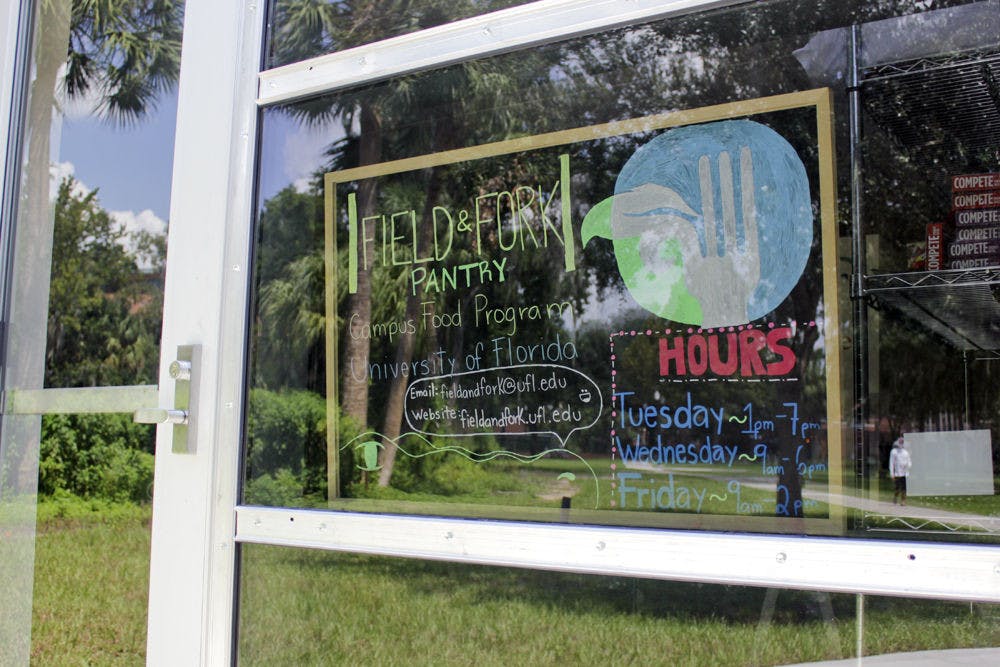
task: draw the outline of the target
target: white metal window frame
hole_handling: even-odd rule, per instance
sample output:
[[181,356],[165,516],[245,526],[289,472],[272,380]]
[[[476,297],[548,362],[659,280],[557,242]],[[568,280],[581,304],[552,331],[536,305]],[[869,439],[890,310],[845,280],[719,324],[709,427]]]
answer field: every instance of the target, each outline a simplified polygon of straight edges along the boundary
[[3,149],[0,153],[0,175],[6,174],[7,152],[13,97],[15,65],[18,45],[20,41],[20,4],[5,1],[0,3],[0,62],[0,109],[0,145]]
[[[7,170],[15,168],[12,161],[17,157],[12,152],[11,132],[15,114],[17,76],[18,54],[25,49],[23,18],[24,10],[19,3],[0,0],[0,196],[3,207],[0,211],[0,232],[5,237],[14,230],[13,220],[4,219],[14,208],[8,205],[13,194],[7,190],[13,183],[13,175]],[[6,261],[6,252],[11,243],[11,238],[2,238],[0,242],[0,261]],[[0,289],[6,289],[6,276],[0,276]],[[7,268],[4,264],[0,270],[6,272]]]
[[[26,10],[17,2],[0,0],[0,364],[4,364],[8,335],[8,289],[12,272],[15,199],[19,141],[12,141],[16,136],[23,77],[19,76],[27,59]],[[23,503],[22,489],[4,489],[5,479],[0,479],[0,534],[10,527],[17,532],[0,558],[0,635],[0,662],[27,664],[30,658],[30,631],[32,620],[31,606],[34,569],[34,515],[26,516],[20,512],[9,512],[9,507]],[[2,436],[4,429],[11,426],[0,404],[0,468],[6,467],[8,458]],[[3,398],[6,368],[0,368],[0,402]],[[0,546],[5,546],[10,534],[0,535]]]
[[[237,543],[269,544],[473,563],[722,583],[1000,602],[1000,551],[996,547],[876,540],[747,535],[399,516],[237,506],[246,325],[257,108],[320,93],[632,23],[734,4],[738,0],[547,0],[465,20],[259,73],[265,0],[187,0],[180,81],[165,294],[163,351],[190,343],[203,346],[194,453],[172,454],[169,427],[158,430],[147,658],[150,665],[225,664],[232,660],[236,566],[234,554]],[[173,405],[166,353],[160,372],[160,405]]]

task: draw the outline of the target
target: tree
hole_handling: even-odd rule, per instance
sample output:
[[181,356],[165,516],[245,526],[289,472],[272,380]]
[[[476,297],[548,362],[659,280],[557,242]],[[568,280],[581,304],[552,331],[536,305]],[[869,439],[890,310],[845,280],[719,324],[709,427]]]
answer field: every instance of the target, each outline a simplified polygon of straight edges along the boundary
[[132,235],[99,206],[96,191],[82,194],[73,178],[65,178],[59,185],[56,201],[46,349],[46,385],[55,387],[134,384],[154,382],[158,360],[158,345],[162,304],[161,272],[144,273],[139,270],[136,257],[125,248]]
[[173,87],[179,70],[183,4],[174,0],[73,0],[70,18],[70,31],[64,81],[65,92],[70,99],[89,95],[97,88],[98,104],[96,111],[117,122],[130,123],[139,120],[154,107],[158,97]]
[[[411,132],[404,142],[411,153],[424,145],[426,153],[456,144],[460,131],[446,127],[470,101],[466,82],[475,80],[477,70],[492,70],[492,65],[471,63],[461,66],[456,80],[447,80],[445,88],[423,88],[420,83],[442,79],[410,77],[391,85],[358,91],[345,91],[333,97],[322,97],[290,107],[289,112],[307,122],[339,117],[348,131],[357,123],[360,130],[355,139],[334,148],[331,164],[358,166],[377,163],[388,157],[382,130],[386,123],[394,126],[417,106],[433,107],[441,112],[441,122],[429,138],[422,132]],[[367,0],[332,2],[325,0],[283,0],[275,4],[272,61],[278,65],[340,48],[346,48],[511,4],[500,0],[489,2],[416,2],[396,0],[390,3]],[[367,368],[370,356],[370,340],[349,337],[345,344],[339,394],[344,415],[362,428],[369,420],[369,382],[350,374],[349,368]],[[358,270],[356,291],[348,296],[346,308],[367,323],[372,319],[372,272],[362,269]],[[375,180],[367,179],[357,186],[358,215],[363,217],[375,212],[379,195]],[[383,431],[398,432],[401,418],[401,388],[390,389],[390,415],[383,424]],[[504,78],[494,71],[493,79],[480,78],[498,86],[474,88],[471,100],[482,100],[482,92],[495,96],[514,91],[503,84]],[[336,452],[329,452],[330,497],[337,495]],[[401,364],[411,359],[413,341],[405,337],[396,356]],[[381,478],[388,479],[392,469],[392,461],[383,461]],[[393,456],[395,444],[387,441],[384,456]],[[435,176],[431,177],[429,188],[434,186]]]

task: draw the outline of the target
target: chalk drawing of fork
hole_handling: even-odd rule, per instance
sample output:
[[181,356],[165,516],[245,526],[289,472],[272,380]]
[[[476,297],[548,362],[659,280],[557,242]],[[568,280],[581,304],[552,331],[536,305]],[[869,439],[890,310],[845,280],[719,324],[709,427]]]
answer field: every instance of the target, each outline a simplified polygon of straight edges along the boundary
[[[700,214],[674,189],[650,181],[615,195],[594,208],[584,221],[584,239],[597,235],[616,240],[634,239],[638,241],[639,264],[631,264],[619,257],[619,265],[629,290],[639,303],[655,305],[671,296],[662,294],[664,284],[657,279],[659,275],[680,269],[687,292],[698,302],[702,316],[699,325],[708,328],[745,324],[749,321],[748,304],[760,281],[761,273],[752,152],[748,146],[739,149],[739,219],[737,213],[734,168],[729,152],[721,152],[716,160],[719,190],[717,198],[711,155],[702,155],[698,161],[698,177],[702,210]],[[608,228],[589,232],[587,222],[595,221],[592,227],[599,227],[597,211],[605,213],[610,209]],[[671,243],[681,257],[679,265],[668,248]],[[699,239],[698,220],[702,221],[703,241]],[[737,232],[742,225],[742,245]]]
[[[685,283],[689,291],[702,307],[702,327],[718,327],[748,323],[747,305],[760,281],[760,256],[755,201],[755,189],[751,149],[744,145],[739,154],[740,216],[737,220],[734,168],[728,151],[721,152],[717,159],[719,202],[716,202],[716,190],[711,157],[703,154],[699,159],[698,169],[704,231],[704,251],[698,256],[685,256]],[[743,244],[739,244],[738,223],[742,224]],[[719,240],[720,207],[722,240],[720,245]]]

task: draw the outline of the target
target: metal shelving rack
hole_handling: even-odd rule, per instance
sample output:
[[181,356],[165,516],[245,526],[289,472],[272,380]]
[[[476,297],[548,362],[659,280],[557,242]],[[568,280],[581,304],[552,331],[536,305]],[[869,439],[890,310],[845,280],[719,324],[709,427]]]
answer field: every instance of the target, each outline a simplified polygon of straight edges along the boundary
[[996,301],[1000,292],[1000,266],[985,269],[898,273],[865,276],[863,294],[867,304],[878,309],[889,307],[921,323],[928,329],[953,347],[964,352],[974,351],[995,353],[1000,344],[1000,304]]
[[[852,92],[860,108],[915,162],[948,173],[995,170],[1000,162],[1000,45],[993,49],[976,49],[856,68],[856,85]],[[857,276],[857,292],[870,306],[892,308],[917,320],[958,350],[994,350],[1000,347],[1000,305],[995,297],[1000,293],[1000,266],[981,269],[867,275],[862,268]],[[863,234],[860,217],[855,222],[854,234]]]
[[[963,359],[1000,359],[1000,266],[969,270],[949,270],[875,274],[866,272],[861,143],[862,113],[867,114],[914,163],[948,173],[996,171],[1000,162],[1000,43],[993,49],[977,49],[869,66],[862,65],[861,27],[855,27],[850,36],[850,62],[853,77],[848,91],[850,100],[853,252],[851,293],[853,305],[855,417],[854,444],[859,491],[865,484],[865,463],[874,444],[868,442],[865,426],[871,416],[869,400],[868,309],[891,309],[913,320],[963,354]],[[944,533],[962,529],[944,519],[932,519],[921,522]],[[1000,523],[993,521],[979,528],[991,533],[1000,532]],[[864,520],[889,518],[866,515]]]
[[[1000,49],[991,51],[978,49],[864,68],[860,73],[865,111],[881,127],[917,162],[956,173],[972,168],[978,170],[996,166],[1000,141]],[[937,129],[928,134],[929,127]]]

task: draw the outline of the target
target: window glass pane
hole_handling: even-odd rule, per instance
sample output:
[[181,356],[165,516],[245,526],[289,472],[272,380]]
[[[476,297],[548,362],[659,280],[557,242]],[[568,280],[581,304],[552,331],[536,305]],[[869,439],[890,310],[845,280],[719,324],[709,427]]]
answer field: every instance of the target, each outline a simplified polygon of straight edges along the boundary
[[271,68],[413,32],[516,5],[527,4],[527,0],[357,0],[351,2],[340,0],[272,0],[270,7],[269,29],[265,51],[267,55],[265,69]]
[[[46,642],[69,615],[87,618],[79,632],[95,640],[73,644],[79,656],[59,655],[61,659],[88,663],[107,655],[125,615],[132,621],[119,643],[142,654],[144,622],[135,623],[135,606],[107,607],[108,616],[84,612],[94,595],[76,575],[77,559],[108,560],[99,554],[126,549],[147,567],[137,567],[138,577],[120,578],[116,594],[144,608],[148,562],[148,504],[152,494],[153,428],[133,423],[130,415],[25,414],[18,397],[46,388],[152,384],[158,367],[166,224],[169,204],[183,3],[173,1],[97,3],[70,0],[33,3],[33,26],[27,97],[23,104],[23,126],[12,129],[23,143],[20,168],[7,310],[4,314],[4,410],[0,447],[0,531],[3,535],[3,580],[18,583],[2,604],[4,648],[26,659],[33,640],[43,662],[53,659]],[[94,544],[106,523],[124,514],[133,518],[133,541]],[[36,510],[43,538],[34,570]],[[36,632],[30,631],[33,601]]]
[[[975,319],[975,310],[952,311],[945,302],[933,327],[913,315],[912,310],[885,306],[880,310],[869,310],[871,388],[869,399],[871,431],[869,469],[871,494],[884,502],[880,508],[869,508],[864,515],[869,530],[919,530],[941,533],[997,533],[1000,507],[996,494],[996,417],[999,407],[996,333],[990,334],[991,348],[977,348],[947,333],[963,326],[962,317]],[[941,297],[948,291],[954,299],[976,299],[975,292],[989,287],[969,286],[927,288],[907,297],[913,301]],[[888,292],[879,305],[899,297],[898,293]]]
[[176,100],[175,82],[179,68],[182,2],[125,3],[105,13],[87,3],[64,3],[69,12],[67,27],[56,33],[69,44],[68,56],[57,50],[46,67],[59,68],[49,73],[52,134],[47,194],[55,204],[45,360],[45,384],[52,387],[154,384],[158,360],[166,231],[169,207]]
[[[914,55],[907,35],[970,20],[982,3],[929,12],[918,2],[890,12],[867,4],[774,2],[741,7],[596,35],[264,110],[244,500],[248,503],[597,523],[828,534],[875,528],[868,515],[902,516],[907,530],[930,529],[876,488],[887,467],[871,437],[912,408],[921,398],[890,417],[873,411],[879,380],[856,392],[859,368],[873,369],[878,322],[862,322],[850,301],[852,214],[861,209],[862,236],[873,224],[867,203],[888,178],[872,147],[902,150],[873,132],[867,98],[859,124],[864,173],[850,161],[851,25],[872,41],[859,52],[859,63]],[[988,527],[996,512],[992,491],[961,509]],[[973,430],[989,429],[997,407],[985,399]],[[975,439],[968,447],[993,460],[992,444]],[[861,172],[863,196],[852,201],[851,182]],[[921,48],[955,47],[927,39]],[[938,354],[920,345],[920,360]],[[933,331],[931,315],[916,324]],[[977,476],[986,490],[991,470]]]
[[[432,664],[726,664],[785,665],[855,657],[857,643],[856,596],[847,595],[594,576],[366,556],[244,544],[240,591],[239,664],[405,664],[415,655]],[[894,598],[865,598],[863,655],[993,646],[998,642],[997,606]]]
[[865,508],[865,526],[872,531],[918,530],[942,534],[997,533],[1000,508],[996,494],[998,396],[996,390],[999,309],[995,298],[1000,280],[1000,255],[993,251],[1000,236],[1000,155],[997,151],[1000,122],[997,105],[984,103],[1000,68],[1000,13],[994,3],[971,3],[918,16],[872,22],[861,28],[860,100],[862,107],[861,227],[868,299],[867,326],[866,456],[871,497],[894,505]]

